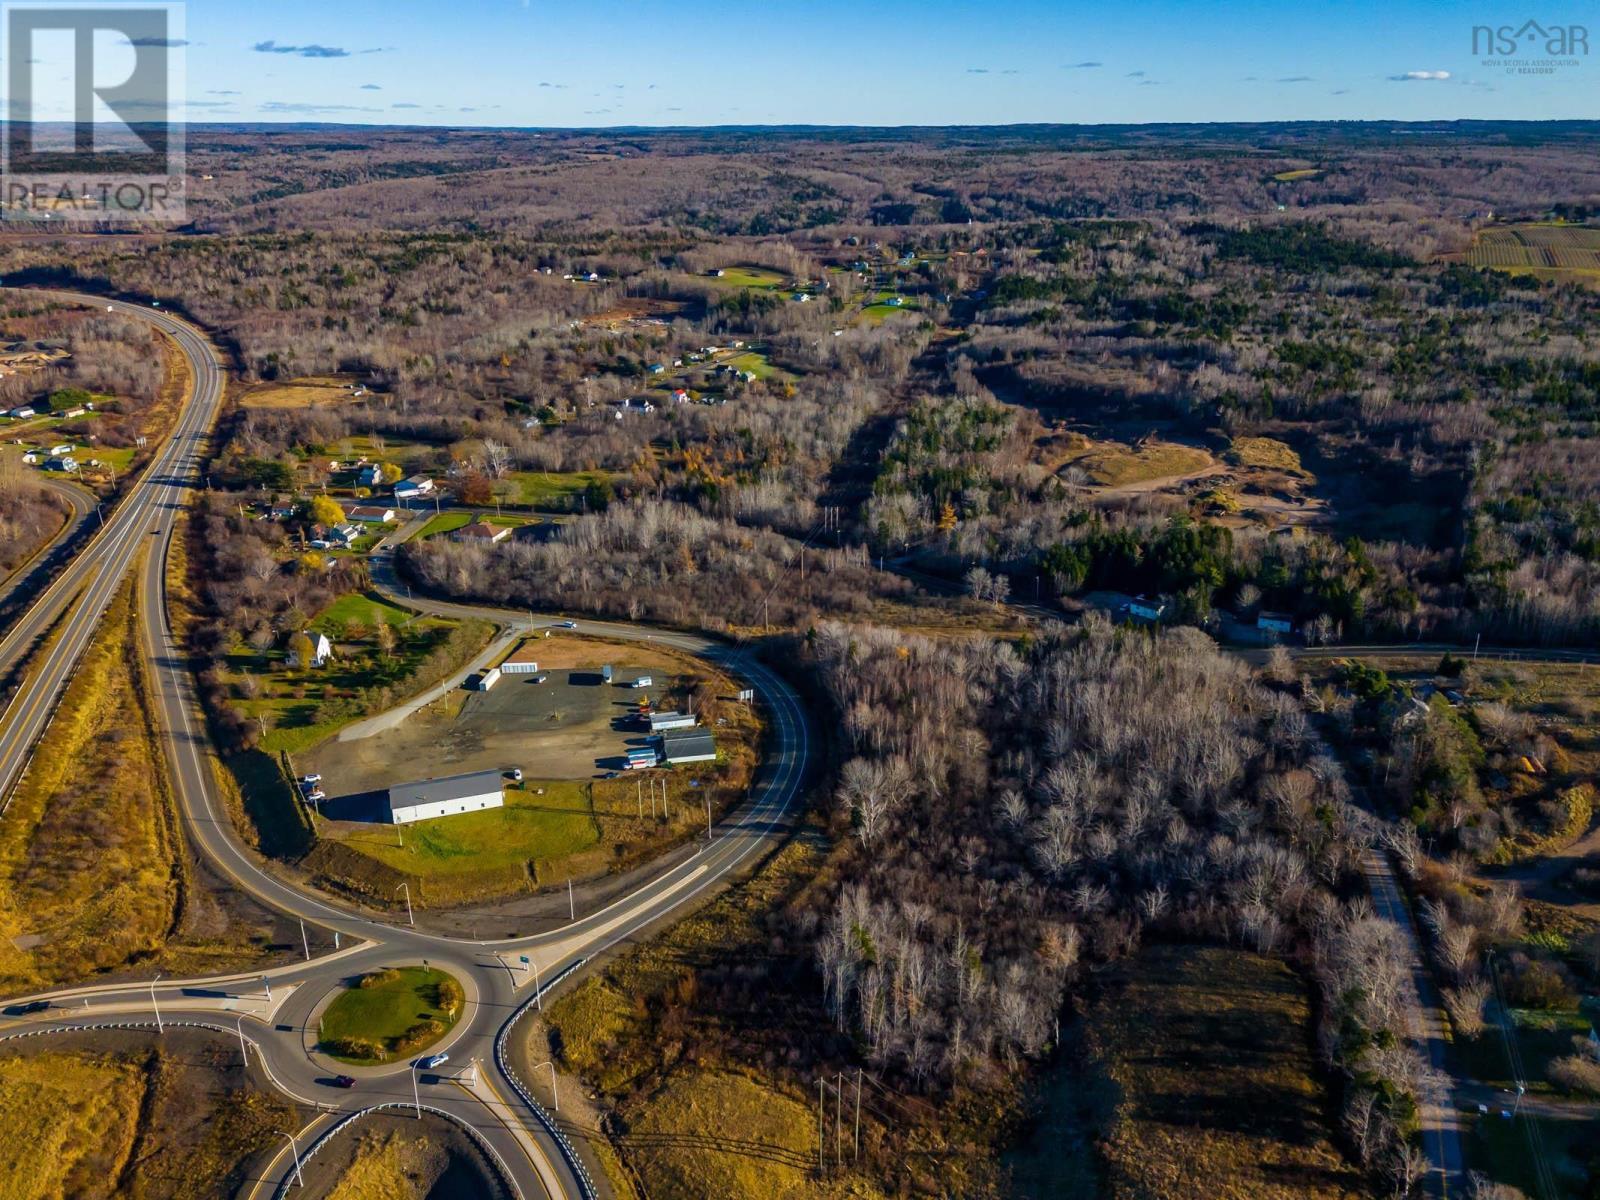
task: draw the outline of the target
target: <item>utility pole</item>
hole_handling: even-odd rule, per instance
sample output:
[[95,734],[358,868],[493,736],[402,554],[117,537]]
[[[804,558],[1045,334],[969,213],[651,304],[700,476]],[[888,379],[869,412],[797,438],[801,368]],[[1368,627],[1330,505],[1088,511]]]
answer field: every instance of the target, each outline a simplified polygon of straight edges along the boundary
[[237,1018],[236,1025],[241,1047],[242,1063],[246,1068],[248,1065],[248,1059],[247,1044],[242,1031],[242,1016]]
[[302,935],[303,948],[305,958],[308,962],[311,957],[309,951],[309,944],[306,930],[303,918],[299,919],[300,930]]
[[420,1107],[420,1095],[418,1082],[420,1073],[420,1067],[414,1067],[410,1073],[413,1080],[415,1113],[416,1119],[420,1120],[421,1116]]
[[1473,657],[1474,661],[1478,659],[1480,644],[1481,646],[1481,632],[1479,632],[1475,638]]
[[836,1088],[836,1163],[842,1163],[842,1115],[843,1073],[839,1072]]
[[542,986],[539,976],[539,971],[537,962],[532,960],[532,956],[530,954],[530,963],[534,975],[536,992],[535,995],[537,1008],[542,1014]]
[[156,997],[156,984],[162,976],[158,972],[150,984],[150,993],[153,1007],[158,1027],[158,1033],[163,1033],[164,1029],[159,1010],[159,1006]]
[[862,1072],[858,1067],[856,1095],[854,1142],[853,1161],[859,1161],[860,1121],[860,1111]]
[[824,1155],[825,1151],[823,1101],[825,1082],[819,1078],[818,1134],[819,1138],[819,1178],[825,1176],[825,1166]]
[[408,885],[405,881],[395,890],[403,891],[405,896],[408,920],[408,925],[414,927],[414,916],[412,908]]
[[264,974],[261,979],[265,989],[266,999],[269,1004],[271,1003],[271,996],[270,979]]
[[708,792],[705,797],[707,821],[707,830],[708,842],[713,840],[712,819],[710,797]]
[[303,1189],[304,1185],[296,1143],[292,1133],[280,1131],[290,1142],[295,1174],[298,1186]]
[[642,801],[642,780],[636,780],[636,800],[638,807],[638,816],[641,821],[643,816]]
[[569,904],[569,921],[575,921],[575,905],[574,901],[572,880],[569,874],[568,882]]

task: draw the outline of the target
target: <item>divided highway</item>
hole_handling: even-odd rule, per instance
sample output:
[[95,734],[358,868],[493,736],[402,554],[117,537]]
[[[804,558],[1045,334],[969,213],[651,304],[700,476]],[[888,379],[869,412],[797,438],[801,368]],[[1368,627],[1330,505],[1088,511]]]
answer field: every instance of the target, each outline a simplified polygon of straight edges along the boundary
[[[162,737],[183,822],[191,842],[233,885],[275,909],[338,933],[345,946],[331,955],[260,974],[66,989],[36,997],[50,1003],[43,1011],[0,1022],[0,1039],[85,1027],[189,1022],[237,1034],[277,1088],[303,1103],[347,1114],[413,1099],[469,1126],[506,1165],[521,1196],[585,1198],[599,1194],[580,1158],[514,1072],[504,1046],[513,1023],[550,987],[609,949],[690,906],[746,866],[786,828],[804,781],[814,739],[798,697],[781,678],[741,650],[697,635],[607,623],[585,623],[586,630],[620,638],[657,641],[708,658],[754,691],[770,725],[769,749],[747,799],[696,848],[625,897],[554,930],[499,940],[475,941],[428,934],[301,890],[268,871],[240,841],[221,803],[190,673],[174,637],[166,601],[166,560],[185,492],[194,485],[222,396],[223,375],[213,348],[193,328],[160,312],[112,303],[120,311],[150,321],[174,336],[194,371],[194,391],[172,438],[108,523],[0,642],[0,667],[17,661],[45,631],[59,624],[59,634],[0,724],[0,795],[8,795],[97,625],[143,545],[150,547],[140,580],[143,646],[150,662]],[[354,974],[423,959],[458,976],[467,992],[462,1018],[436,1051],[450,1053],[448,1072],[414,1072],[407,1063],[366,1069],[337,1065],[315,1053],[315,1033],[321,1009]],[[294,1173],[287,1147],[255,1183],[250,1195],[273,1196]],[[539,624],[527,613],[410,602],[417,607],[468,612],[510,626]],[[348,1091],[326,1086],[335,1073],[357,1078]],[[335,1124],[324,1114],[306,1132],[315,1138]]]
[[209,431],[218,413],[223,393],[224,372],[210,343],[189,324],[153,309],[67,293],[45,292],[40,294],[71,303],[102,306],[151,323],[174,339],[191,366],[192,392],[169,438],[108,519],[71,563],[0,638],[0,676],[13,670],[45,633],[60,622],[59,631],[45,658],[33,668],[27,686],[20,689],[0,719],[0,804],[6,803],[67,682],[92,639],[96,626],[143,544],[158,546],[169,536],[182,506],[184,493],[197,477]]

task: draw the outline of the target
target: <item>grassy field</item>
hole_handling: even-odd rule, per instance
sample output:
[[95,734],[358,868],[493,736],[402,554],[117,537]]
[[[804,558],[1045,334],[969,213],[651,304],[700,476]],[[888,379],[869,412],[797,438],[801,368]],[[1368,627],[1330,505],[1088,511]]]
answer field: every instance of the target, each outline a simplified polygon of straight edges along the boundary
[[311,627],[330,636],[342,635],[351,621],[371,629],[381,620],[393,626],[403,626],[418,614],[393,604],[378,595],[370,593],[347,593],[337,599],[313,619]]
[[1207,469],[1214,461],[1207,452],[1198,448],[1169,442],[1149,441],[1134,447],[1112,442],[1093,442],[1083,439],[1083,446],[1059,464],[1060,468],[1075,467],[1085,472],[1092,483],[1101,487],[1122,488],[1169,479],[1174,479]]
[[354,397],[347,383],[333,377],[307,377],[283,383],[263,383],[248,389],[239,399],[240,407],[262,409],[288,409],[311,408],[351,402]]
[[1359,1176],[1331,1143],[1327,1094],[1314,1069],[1309,997],[1305,984],[1278,960],[1225,949],[1157,947],[1105,974],[1101,996],[1085,1018],[1085,1032],[1090,1050],[1114,1092],[1114,1112],[1101,1137],[1105,1196],[1118,1200],[1158,1196],[1171,1200],[1330,1200],[1367,1194]]
[[133,1150],[145,1085],[135,1064],[110,1057],[46,1054],[31,1057],[0,1059],[0,1195],[9,1200],[57,1200],[64,1197],[113,1196],[116,1181]]
[[13,992],[82,978],[161,951],[174,931],[184,875],[163,764],[159,762],[143,685],[135,660],[135,612],[129,586],[113,602],[0,825],[0,989]]
[[788,378],[788,374],[773,366],[764,353],[752,350],[733,355],[725,360],[726,364],[741,372],[748,372],[763,380],[774,378]]
[[[319,1048],[348,1062],[385,1062],[420,1052],[443,1037],[462,1015],[462,994],[459,982],[445,972],[433,968],[407,967],[376,972],[362,978],[358,985],[344,990],[323,1013],[319,1029]],[[362,1047],[371,1047],[371,1053],[356,1052]]]
[[554,507],[562,512],[577,506],[577,499],[591,484],[614,479],[614,473],[603,471],[585,471],[558,473],[531,471],[510,472],[506,477],[517,484],[516,502],[537,509]]
[[786,278],[781,274],[766,268],[743,266],[724,267],[722,277],[706,276],[709,281],[730,288],[748,288],[764,290],[771,290],[783,287]]
[[1314,178],[1323,174],[1323,168],[1298,168],[1275,173],[1272,177],[1275,182],[1292,182]]
[[0,1196],[8,1200],[99,1200],[103,1197],[137,1197],[141,1200],[194,1200],[235,1193],[251,1157],[279,1141],[278,1132],[301,1124],[289,1105],[244,1083],[235,1050],[198,1042],[180,1049],[56,1050],[24,1056],[0,1056]]
[[576,781],[528,781],[519,789],[507,789],[505,807],[412,823],[404,828],[402,848],[393,826],[360,826],[339,836],[342,843],[417,883],[422,900],[457,894],[464,886],[484,886],[504,875],[504,890],[514,890],[532,880],[552,881],[559,873],[554,867],[599,844],[600,830],[589,801],[589,785]]

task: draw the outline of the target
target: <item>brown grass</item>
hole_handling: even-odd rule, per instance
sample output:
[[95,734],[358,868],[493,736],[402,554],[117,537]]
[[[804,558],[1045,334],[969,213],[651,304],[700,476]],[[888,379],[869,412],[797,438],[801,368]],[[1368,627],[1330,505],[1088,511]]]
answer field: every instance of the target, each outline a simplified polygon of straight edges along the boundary
[[[189,974],[245,966],[259,958],[260,947],[242,948],[211,936],[224,928],[212,916],[186,907],[193,890],[165,765],[159,746],[138,635],[138,616],[131,579],[112,603],[35,755],[0,827],[0,989],[12,993],[59,985],[147,961]],[[195,925],[211,922],[213,930],[189,929],[191,915]]]
[[240,395],[238,402],[241,407],[255,409],[293,409],[323,407],[351,402],[355,398],[344,381],[327,377],[307,377],[283,383],[263,383],[250,388]]
[[1104,1195],[1121,1200],[1337,1200],[1366,1195],[1361,1179],[1330,1142],[1327,1095],[1314,1070],[1308,989],[1281,961],[1229,949],[1160,947],[1107,974],[1105,992],[1085,1019],[1091,1050],[1120,1096],[1101,1144],[1106,1176]]

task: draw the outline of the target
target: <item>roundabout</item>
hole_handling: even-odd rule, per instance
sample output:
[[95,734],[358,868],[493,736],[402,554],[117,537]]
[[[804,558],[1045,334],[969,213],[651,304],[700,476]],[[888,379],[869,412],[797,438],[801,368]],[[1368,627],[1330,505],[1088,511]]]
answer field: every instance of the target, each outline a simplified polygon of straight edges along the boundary
[[[220,404],[223,376],[215,350],[195,328],[164,313],[118,303],[117,310],[163,328],[188,360],[195,384],[175,435],[101,532],[87,542],[68,575],[96,580],[86,596],[49,588],[20,620],[27,629],[63,620],[66,632],[36,679],[36,702],[0,736],[0,785],[17,778],[49,713],[47,702],[72,674],[111,590],[131,566],[137,545],[152,547],[139,574],[142,649],[149,666],[157,728],[186,840],[231,886],[285,915],[326,929],[341,947],[316,959],[248,974],[82,986],[11,999],[14,1016],[0,1018],[0,1038],[16,1048],[50,1042],[48,1035],[116,1028],[150,1030],[198,1027],[236,1041],[240,1054],[273,1088],[318,1114],[240,1190],[245,1197],[268,1197],[293,1184],[303,1153],[352,1115],[392,1106],[433,1110],[471,1130],[506,1165],[513,1193],[527,1198],[601,1195],[578,1147],[590,1131],[569,1130],[537,1102],[525,1081],[535,1065],[524,1061],[512,1032],[552,989],[614,948],[676,918],[754,862],[788,831],[814,749],[809,723],[794,689],[746,649],[711,637],[615,622],[582,621],[583,631],[630,642],[653,642],[698,657],[750,690],[771,731],[745,797],[702,835],[592,908],[531,921],[495,940],[430,933],[309,890],[272,872],[240,838],[218,789],[193,678],[166,605],[170,548],[187,491],[202,484],[205,433]],[[459,1015],[447,1023],[436,1008],[342,1004],[360,977],[424,964],[460,984]],[[411,606],[427,611],[468,613],[532,633],[573,626],[559,616],[415,600]],[[384,1060],[335,1060],[315,1050],[331,1013],[334,1035],[383,1041]],[[445,1027],[415,1055],[450,1054],[442,1068],[417,1071],[402,1062],[409,1032],[432,1019]],[[375,583],[390,573],[393,549],[375,555]],[[102,299],[55,292],[62,301],[105,305]],[[329,1087],[342,1074],[350,1086]]]
[[332,997],[318,1017],[316,1051],[347,1065],[372,1066],[388,1064],[429,1050],[445,1039],[461,1019],[467,1002],[461,982],[447,972],[426,965],[380,968],[356,977]]

